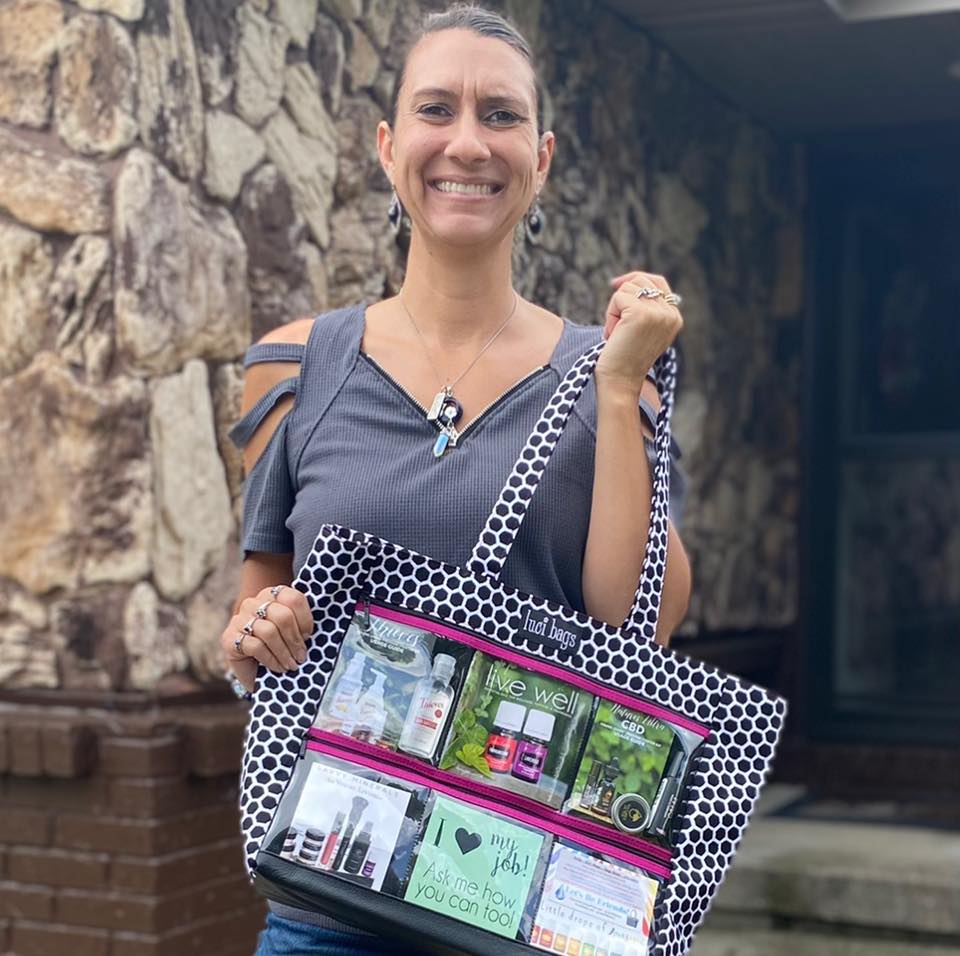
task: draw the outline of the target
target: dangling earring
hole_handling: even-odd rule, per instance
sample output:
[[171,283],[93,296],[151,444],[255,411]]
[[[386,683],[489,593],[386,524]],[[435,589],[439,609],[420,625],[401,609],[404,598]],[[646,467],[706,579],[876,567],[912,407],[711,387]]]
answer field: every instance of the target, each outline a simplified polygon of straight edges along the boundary
[[400,233],[404,211],[401,203],[395,189],[394,188],[388,208],[387,215],[388,221],[395,236]]
[[538,245],[541,238],[544,226],[544,216],[538,200],[539,191],[524,217],[524,228],[527,241],[532,245]]

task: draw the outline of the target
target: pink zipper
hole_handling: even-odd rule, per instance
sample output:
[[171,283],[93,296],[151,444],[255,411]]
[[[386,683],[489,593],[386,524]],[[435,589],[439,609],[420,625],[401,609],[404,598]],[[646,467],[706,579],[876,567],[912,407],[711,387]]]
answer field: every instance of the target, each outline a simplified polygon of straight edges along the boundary
[[[502,800],[496,801],[463,792],[447,784],[430,779],[422,773],[392,766],[389,771],[390,775],[419,786],[423,786],[469,804],[509,818],[537,829],[546,829],[554,835],[569,839],[586,848],[640,868],[665,880],[669,880],[672,874],[670,868],[619,848],[593,839],[565,826],[552,821],[548,824],[541,818],[514,808],[504,806]],[[307,744],[308,750],[336,758],[344,759],[380,773],[384,772],[382,756],[374,759],[350,750],[349,757],[345,759],[344,748],[330,746],[325,742],[310,740]]]
[[[457,775],[403,754],[327,731],[311,728],[308,732],[310,738],[335,748],[345,749],[391,766],[406,769],[419,776],[440,782],[451,788],[468,788],[499,804],[508,802],[520,813],[554,822],[564,827],[605,841],[610,839],[611,830],[596,822],[563,814],[532,799],[479,781],[467,781]],[[670,864],[673,851],[636,836],[617,832],[617,841],[632,846],[641,854]]]
[[536,660],[468,633],[419,615],[396,610],[372,602],[362,601],[357,604],[357,610],[370,609],[370,613],[374,616],[430,631],[481,651],[489,655],[578,687],[594,695],[620,704],[628,708],[674,723],[707,739],[711,733],[711,729],[683,715],[657,705],[596,683],[590,679],[543,661]]

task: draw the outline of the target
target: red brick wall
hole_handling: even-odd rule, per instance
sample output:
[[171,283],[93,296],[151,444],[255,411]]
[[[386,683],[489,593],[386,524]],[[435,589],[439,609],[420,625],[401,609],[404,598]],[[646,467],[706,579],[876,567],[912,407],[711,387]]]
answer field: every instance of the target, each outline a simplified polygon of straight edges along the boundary
[[245,709],[232,703],[122,713],[101,709],[0,704],[0,953],[34,956],[251,956],[265,907],[250,887],[243,870],[237,808],[237,782]]

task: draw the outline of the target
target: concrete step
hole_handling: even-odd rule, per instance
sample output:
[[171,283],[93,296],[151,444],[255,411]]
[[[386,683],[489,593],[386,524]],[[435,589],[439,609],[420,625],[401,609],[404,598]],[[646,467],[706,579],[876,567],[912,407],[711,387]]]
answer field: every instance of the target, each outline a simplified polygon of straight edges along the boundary
[[[714,912],[723,918],[774,921],[773,925],[808,923],[861,928],[879,936],[891,933],[908,939],[915,934],[918,938],[955,947],[960,939],[960,833],[951,830],[874,824],[822,822],[771,816],[771,812],[796,795],[796,788],[769,787],[718,895],[704,928],[709,930]],[[718,922],[718,930],[728,927]]]
[[697,934],[690,956],[960,956],[960,946],[949,946],[882,939],[860,939],[833,934],[766,930],[712,930],[706,927]]

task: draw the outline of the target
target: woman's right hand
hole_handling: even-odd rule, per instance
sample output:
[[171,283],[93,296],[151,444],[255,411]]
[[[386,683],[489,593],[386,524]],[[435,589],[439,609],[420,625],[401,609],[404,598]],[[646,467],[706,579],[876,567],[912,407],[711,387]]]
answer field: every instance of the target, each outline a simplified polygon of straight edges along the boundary
[[313,633],[314,623],[311,611],[305,596],[291,585],[284,584],[264,588],[241,602],[220,637],[220,646],[229,667],[248,691],[253,690],[258,665],[262,664],[276,673],[295,670],[306,660],[306,641]]

